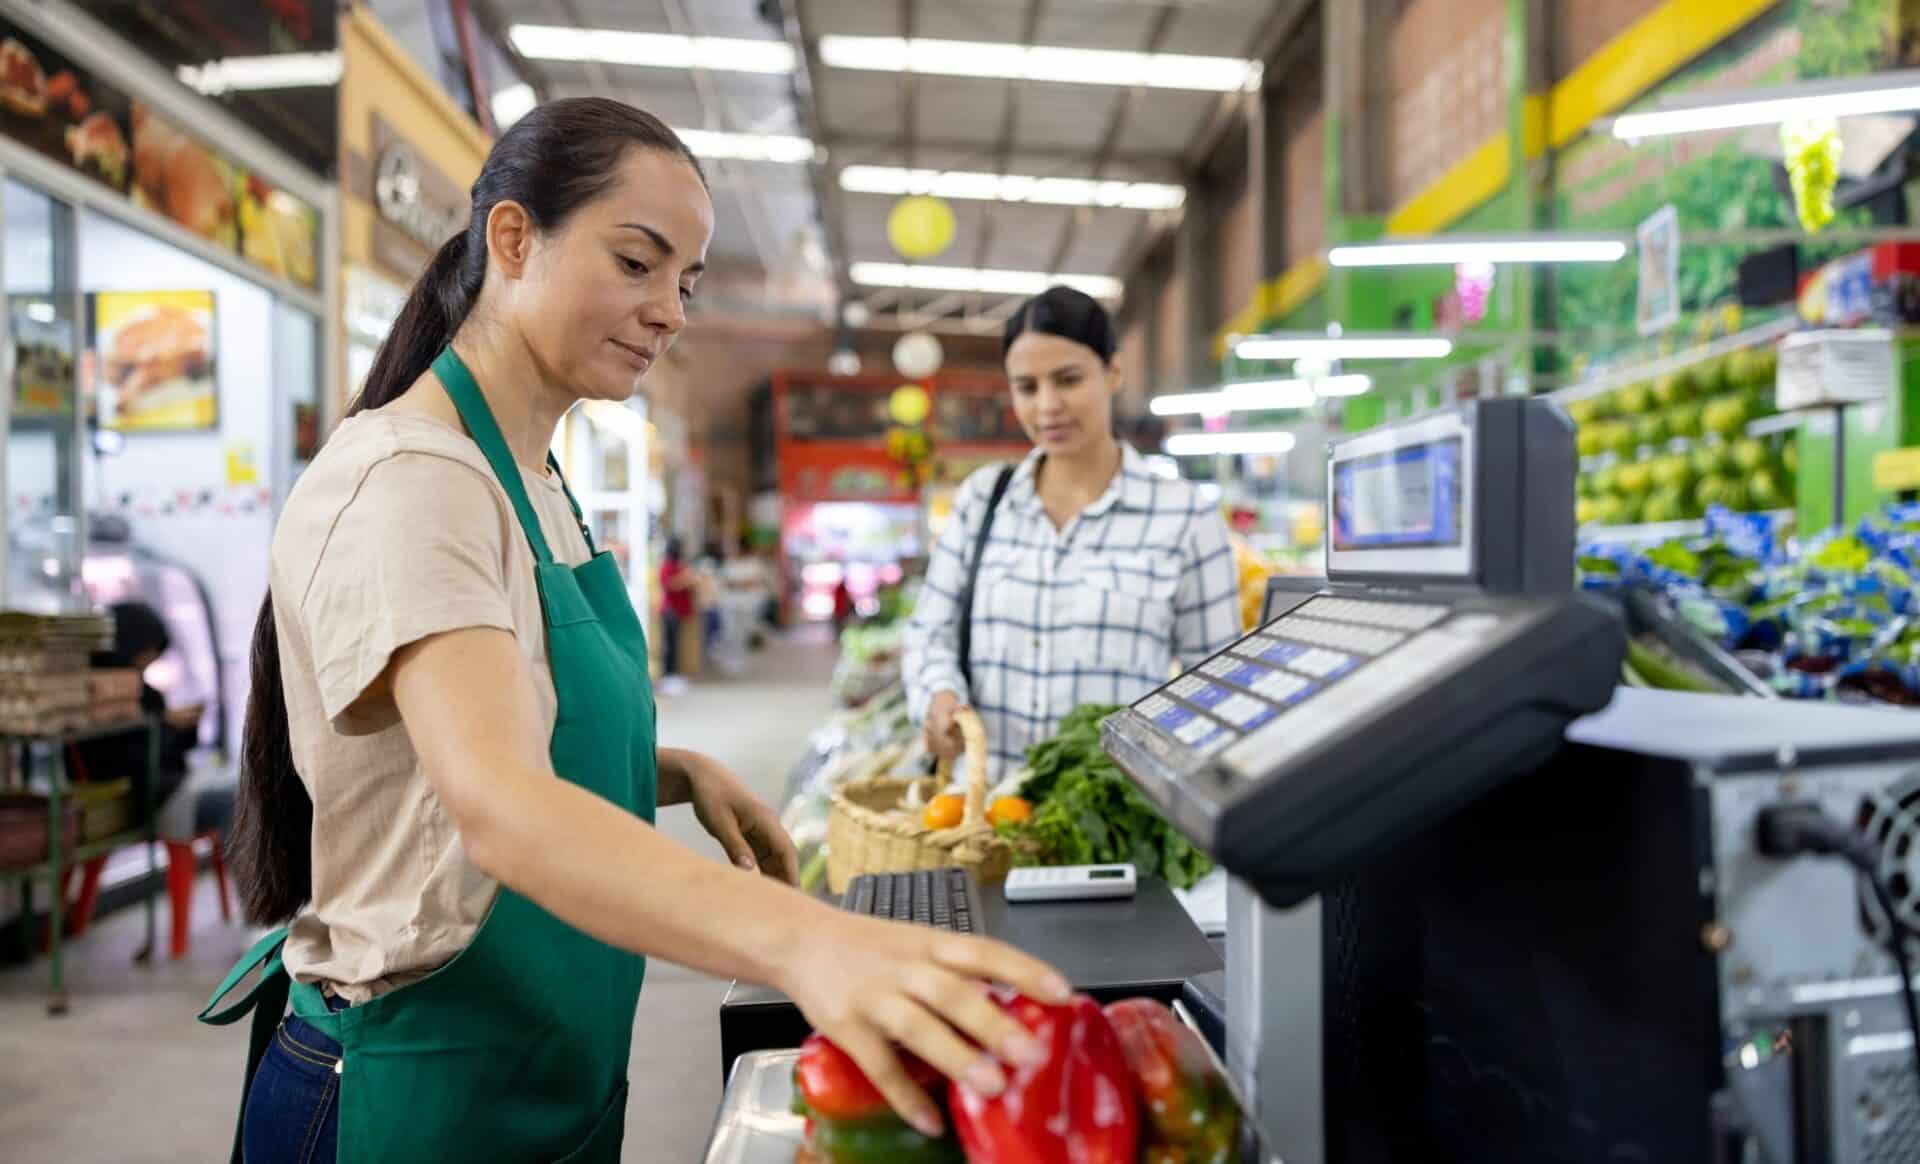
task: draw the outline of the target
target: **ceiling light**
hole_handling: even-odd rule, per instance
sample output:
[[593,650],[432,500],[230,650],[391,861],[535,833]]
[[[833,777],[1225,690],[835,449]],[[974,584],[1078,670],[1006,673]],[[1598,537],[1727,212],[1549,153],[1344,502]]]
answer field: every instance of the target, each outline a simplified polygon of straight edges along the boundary
[[853,262],[849,267],[850,280],[858,285],[945,291],[967,291],[1009,295],[1036,295],[1055,285],[1070,285],[1098,299],[1119,300],[1123,291],[1119,279],[1097,275],[1052,274],[1041,272],[998,269],[963,268],[872,262]]
[[1452,341],[1442,337],[1369,335],[1326,336],[1314,333],[1256,336],[1242,339],[1235,345],[1235,354],[1244,360],[1273,360],[1315,358],[1356,360],[1383,359],[1443,358],[1452,352]]
[[794,72],[796,58],[790,45],[780,40],[692,36],[599,29],[521,24],[511,27],[508,37],[516,51],[526,58],[563,61],[586,61],[610,64],[675,69],[700,68],[715,71],[779,74]]
[[1357,374],[1349,374],[1318,379],[1311,383],[1316,395],[1322,398],[1347,397],[1360,395],[1370,390],[1373,382],[1369,376]]
[[1183,433],[1170,435],[1163,446],[1168,454],[1178,456],[1252,455],[1287,453],[1296,446],[1296,438],[1293,433],[1284,431],[1263,432]]
[[337,51],[237,57],[211,61],[199,66],[183,65],[176,70],[177,79],[206,96],[218,96],[231,91],[249,91],[333,86],[339,82],[343,69],[342,55]]
[[927,194],[948,199],[1150,210],[1170,210],[1184,205],[1184,187],[1170,184],[925,169],[851,164],[840,171],[840,188],[850,192],[898,196]]
[[828,35],[819,39],[819,55],[826,66],[845,69],[1048,82],[1222,92],[1239,91],[1257,86],[1262,72],[1258,62],[1229,58],[1024,45],[1003,43]]
[[1628,246],[1622,239],[1607,237],[1576,237],[1546,234],[1394,240],[1338,246],[1327,253],[1330,266],[1352,268],[1434,265],[1451,266],[1466,263],[1501,264],[1615,262],[1627,255]]
[[1683,104],[1615,117],[1610,128],[1614,137],[1629,141],[1650,137],[1779,124],[1791,121],[1920,111],[1920,71],[1903,71],[1836,81],[1817,81],[1756,91],[1747,98],[1732,98],[1726,93],[1715,94],[1710,103]]
[[810,139],[788,135],[741,133],[695,129],[675,129],[676,134],[697,157],[785,163],[803,163],[813,161],[816,155],[815,145]]
[[496,92],[491,98],[490,107],[496,129],[503,132],[537,106],[538,98],[532,86],[523,82],[511,85]]
[[1163,416],[1186,415],[1222,415],[1226,413],[1308,408],[1318,400],[1312,383],[1302,378],[1235,383],[1215,391],[1158,396],[1149,401],[1152,414]]

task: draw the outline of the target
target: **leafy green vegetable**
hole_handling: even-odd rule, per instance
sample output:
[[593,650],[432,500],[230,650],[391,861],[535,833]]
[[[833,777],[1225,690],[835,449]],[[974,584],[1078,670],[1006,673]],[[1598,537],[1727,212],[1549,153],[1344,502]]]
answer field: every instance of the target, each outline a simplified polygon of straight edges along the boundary
[[1654,564],[1692,578],[1698,577],[1702,567],[1701,559],[1678,540],[1673,540],[1656,547],[1647,553],[1646,558]]
[[1120,771],[1100,747],[1100,723],[1118,707],[1087,704],[1066,716],[1057,736],[1028,750],[1029,777],[1021,791],[1036,807],[1030,821],[1000,826],[1023,864],[1075,865],[1132,862],[1142,876],[1159,876],[1178,888],[1188,888],[1212,870],[1212,862],[1175,831]]

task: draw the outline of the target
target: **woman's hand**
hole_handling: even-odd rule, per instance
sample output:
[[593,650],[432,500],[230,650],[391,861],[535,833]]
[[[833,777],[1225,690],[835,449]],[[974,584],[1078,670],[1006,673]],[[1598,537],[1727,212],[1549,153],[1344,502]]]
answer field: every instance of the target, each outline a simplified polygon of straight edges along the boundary
[[796,886],[799,880],[798,851],[773,810],[752,793],[738,777],[712,758],[696,753],[679,753],[679,764],[686,783],[687,799],[704,829],[719,842],[732,864]]
[[939,759],[950,761],[957,759],[965,748],[963,738],[955,719],[956,714],[967,707],[955,692],[944,690],[934,695],[929,705],[923,727],[925,745],[929,753]]
[[998,1095],[1007,1085],[1000,1063],[1038,1065],[1048,1051],[990,999],[985,985],[997,982],[1043,1002],[1065,1003],[1072,990],[1065,980],[1042,963],[1007,946],[989,940],[836,912],[830,924],[815,926],[787,964],[788,971],[776,985],[792,998],[814,1027],[854,1059],[892,1107],[911,1124],[930,1136],[942,1132],[937,1105],[907,1076],[896,1047],[906,1049],[946,1075],[985,1095]]

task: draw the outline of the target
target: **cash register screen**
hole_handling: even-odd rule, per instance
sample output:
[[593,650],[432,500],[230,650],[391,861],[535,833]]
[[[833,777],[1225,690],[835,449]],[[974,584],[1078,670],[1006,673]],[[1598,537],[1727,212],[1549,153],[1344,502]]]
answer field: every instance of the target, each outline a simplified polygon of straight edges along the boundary
[[1472,432],[1458,414],[1440,414],[1425,420],[1348,440],[1337,446],[1328,467],[1331,516],[1327,553],[1329,573],[1352,572],[1465,576],[1471,572],[1471,478]]

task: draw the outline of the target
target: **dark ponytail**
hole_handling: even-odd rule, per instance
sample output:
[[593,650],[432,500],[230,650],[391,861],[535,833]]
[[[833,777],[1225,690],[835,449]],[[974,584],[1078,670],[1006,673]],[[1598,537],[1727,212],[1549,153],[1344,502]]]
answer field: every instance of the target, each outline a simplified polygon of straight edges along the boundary
[[[632,147],[673,153],[699,171],[698,163],[673,131],[652,115],[610,99],[584,98],[549,102],[522,117],[496,142],[471,190],[471,214],[466,228],[443,244],[419,278],[379,350],[363,388],[345,414],[383,407],[408,391],[455,336],[476,305],[487,271],[486,223],[493,207],[502,200],[519,203],[542,232],[558,229],[575,210],[601,196],[615,181],[619,162]],[[262,603],[252,641],[250,695],[243,733],[241,778],[230,848],[246,916],[257,924],[289,921],[311,898],[312,803],[296,770],[291,745],[271,593]]]

